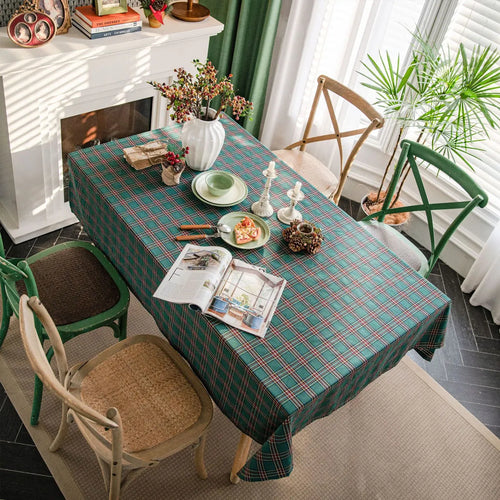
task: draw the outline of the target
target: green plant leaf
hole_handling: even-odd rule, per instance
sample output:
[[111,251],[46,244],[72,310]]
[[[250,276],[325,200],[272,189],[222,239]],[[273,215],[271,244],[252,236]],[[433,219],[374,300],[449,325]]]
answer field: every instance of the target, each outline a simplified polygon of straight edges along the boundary
[[478,45],[468,48],[461,43],[455,52],[448,47],[437,48],[431,44],[420,33],[415,32],[409,62],[402,69],[399,56],[391,57],[388,52],[378,54],[377,59],[368,54],[366,62],[362,62],[362,85],[376,92],[375,104],[383,109],[385,117],[398,122],[403,133],[412,126],[420,130],[419,141],[427,140],[432,148],[451,159],[472,168],[471,159],[481,159],[481,142],[488,137],[488,130],[500,127],[500,55],[497,49]]

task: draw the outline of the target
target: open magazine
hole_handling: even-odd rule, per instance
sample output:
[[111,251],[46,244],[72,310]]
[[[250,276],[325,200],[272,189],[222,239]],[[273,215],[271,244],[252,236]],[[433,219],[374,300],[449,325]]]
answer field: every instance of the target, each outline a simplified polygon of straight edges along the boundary
[[204,313],[213,316],[230,325],[259,337],[264,337],[287,281],[269,274],[262,269],[233,258],[230,252],[223,247],[201,246],[187,244],[153,295],[153,297],[176,303],[186,303],[200,309]]

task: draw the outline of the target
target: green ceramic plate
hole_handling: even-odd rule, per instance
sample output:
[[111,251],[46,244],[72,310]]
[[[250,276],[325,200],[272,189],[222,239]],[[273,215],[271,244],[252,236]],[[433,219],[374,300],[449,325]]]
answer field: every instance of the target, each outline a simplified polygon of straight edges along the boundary
[[221,237],[227,244],[240,249],[253,249],[261,247],[270,239],[270,230],[268,224],[260,217],[251,213],[245,212],[232,212],[222,217],[219,221],[220,224],[226,224],[233,230],[235,225],[239,222],[246,216],[252,219],[257,227],[261,228],[261,234],[259,239],[243,244],[237,244],[235,240],[234,231],[225,234],[221,232]]
[[208,170],[196,176],[193,180],[191,186],[194,195],[203,202],[212,206],[223,207],[233,206],[244,201],[248,194],[248,190],[244,181],[240,178],[232,173],[228,172],[235,180],[233,187],[229,192],[222,196],[218,197],[211,195],[208,191],[205,179],[207,174],[213,172],[213,170]]

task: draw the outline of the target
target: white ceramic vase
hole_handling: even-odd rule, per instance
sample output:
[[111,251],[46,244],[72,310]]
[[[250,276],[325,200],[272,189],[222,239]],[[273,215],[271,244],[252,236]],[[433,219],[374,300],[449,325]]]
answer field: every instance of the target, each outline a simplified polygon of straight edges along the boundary
[[[225,137],[225,131],[223,126],[218,119],[209,121],[205,121],[197,118],[194,118],[184,123],[182,130],[182,147],[189,147],[189,152],[186,158],[186,163],[189,168],[198,171],[203,171],[211,168],[218,156],[222,148]],[[210,110],[211,114],[215,114],[215,110]]]

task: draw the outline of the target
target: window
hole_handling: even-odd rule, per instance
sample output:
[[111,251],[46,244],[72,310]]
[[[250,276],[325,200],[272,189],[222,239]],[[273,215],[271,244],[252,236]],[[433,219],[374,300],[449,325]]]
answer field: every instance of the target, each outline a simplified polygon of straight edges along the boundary
[[[436,45],[446,44],[456,48],[462,39],[471,46],[474,42],[499,44],[500,18],[499,0],[356,0],[319,0],[308,4],[311,8],[305,9],[305,2],[287,2],[294,6],[286,16],[280,46],[275,55],[275,66],[261,140],[272,149],[280,149],[298,139],[303,132],[316,88],[318,75],[325,74],[352,88],[370,102],[375,100],[369,89],[361,85],[362,78],[359,74],[367,54],[376,55],[387,50],[392,55],[399,53],[402,58],[408,57],[412,34],[416,27]],[[346,195],[357,196],[359,185],[372,186],[378,185],[386,162],[395,145],[397,137],[397,126],[387,120],[384,127],[370,136],[359,153],[349,176],[352,182],[346,186]],[[488,187],[491,199],[490,206],[500,213],[500,136],[494,131],[490,141],[484,144],[486,152],[481,154],[484,160],[476,164],[481,185]],[[308,150],[338,175],[339,171],[338,152],[330,144],[324,142],[308,146]],[[348,106],[337,106],[334,101],[335,112],[342,129],[358,128],[360,116],[350,111]],[[331,129],[331,125],[327,109],[321,101],[312,134]],[[350,150],[346,139],[345,150]]]
[[[456,51],[460,43],[464,44],[466,50],[470,51],[475,44],[479,44],[485,47],[489,45],[500,50],[500,12],[498,0],[459,0],[458,4],[444,39],[444,45],[448,45],[450,49]],[[489,140],[482,142],[480,146],[485,151],[478,154],[481,160],[470,160],[475,170],[472,174],[490,197],[489,208],[500,216],[500,131],[496,129],[489,132]]]

